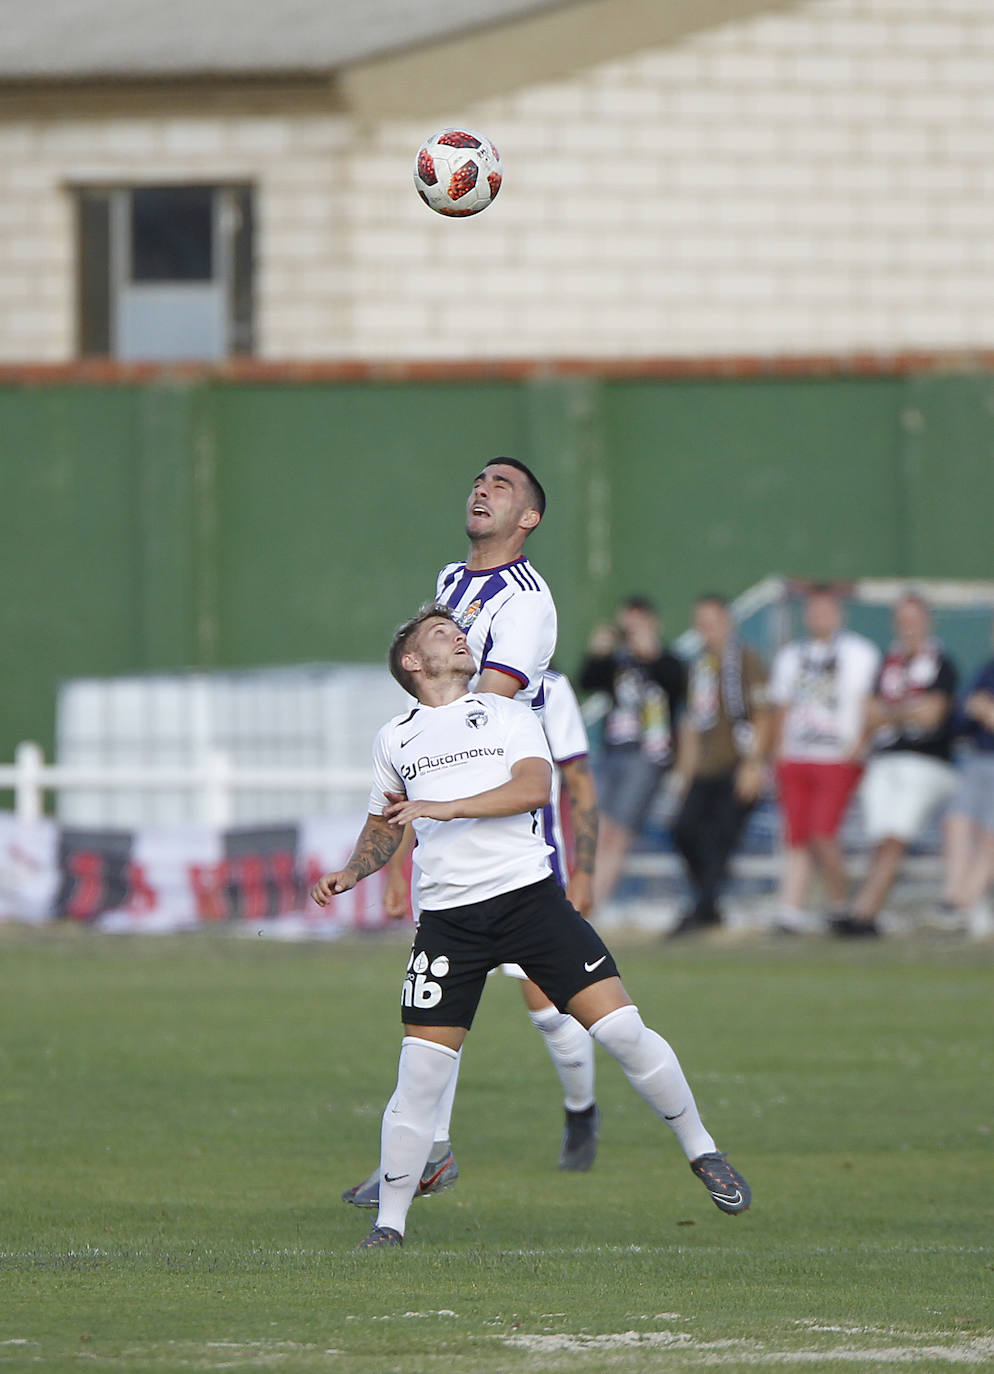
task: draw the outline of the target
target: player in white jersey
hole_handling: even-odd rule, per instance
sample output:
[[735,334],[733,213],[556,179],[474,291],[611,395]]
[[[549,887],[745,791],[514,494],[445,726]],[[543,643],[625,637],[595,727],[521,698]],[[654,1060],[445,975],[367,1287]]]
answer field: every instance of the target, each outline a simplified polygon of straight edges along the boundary
[[[468,646],[478,671],[473,688],[529,702],[541,716],[545,707],[544,677],[556,645],[557,619],[555,604],[547,584],[523,554],[524,542],[544,516],[546,500],[542,485],[524,463],[503,456],[487,464],[475,479],[466,506],[466,532],[471,544],[466,561],[445,565],[436,582],[436,602],[450,607],[467,636]],[[579,1172],[591,1168],[597,1150],[599,1115],[593,1096],[594,1062],[593,1044],[579,1025],[554,1007],[535,986],[525,981],[522,988],[530,1017],[543,1038],[564,1088],[566,1117],[558,1167]],[[596,797],[584,758],[568,769],[567,789],[574,794],[575,864],[567,876],[564,853],[560,850],[556,862],[570,901],[586,917],[591,912],[593,864],[597,838]],[[450,1187],[459,1174],[449,1143],[449,1123],[458,1077],[458,1070],[440,1107],[436,1137],[420,1195]],[[387,914],[402,920],[409,913],[409,891],[402,865],[414,839],[410,834],[388,869]],[[378,1184],[375,1169],[362,1183],[343,1190],[342,1200],[361,1207],[377,1206]]]
[[529,708],[497,694],[468,691],[477,670],[463,632],[447,610],[432,606],[399,629],[390,648],[391,671],[420,706],[386,724],[377,737],[368,818],[345,869],[325,875],[311,891],[320,906],[384,865],[400,843],[402,825],[412,822],[418,835],[420,920],[402,989],[403,1038],[397,1087],[383,1115],[378,1216],[361,1249],[402,1245],[407,1213],[428,1160],[439,1103],[452,1076],[466,1032],[471,1027],[488,972],[502,961],[518,961],[557,1007],[574,1015],[620,1064],[633,1087],[673,1131],[695,1172],[721,1211],[736,1215],[752,1201],[747,1183],[717,1149],[703,1122],[673,1049],[643,1022],[624,990],[611,954],[591,925],[569,904],[552,874],[539,814],[550,798],[552,765],[543,731]]

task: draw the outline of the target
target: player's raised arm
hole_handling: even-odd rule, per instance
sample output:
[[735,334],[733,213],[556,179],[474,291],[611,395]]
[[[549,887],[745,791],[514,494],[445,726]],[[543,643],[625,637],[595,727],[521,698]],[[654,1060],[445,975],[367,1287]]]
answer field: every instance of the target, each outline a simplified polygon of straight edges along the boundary
[[522,688],[522,680],[517,676],[513,676],[508,672],[501,669],[488,668],[483,670],[479,677],[476,690],[481,693],[490,693],[510,698],[515,697]]
[[511,697],[539,682],[548,667],[555,648],[557,628],[555,610],[550,598],[542,595],[536,590],[523,589],[502,605],[491,620],[486,651],[479,663],[480,675],[476,685],[476,691]]
[[398,834],[404,825],[417,819],[439,820],[499,818],[540,810],[550,802],[552,766],[544,757],[522,758],[510,767],[511,779],[497,787],[468,797],[446,801],[409,801],[402,797],[392,799],[385,812]]
[[402,831],[391,825],[385,816],[369,814],[349,860],[343,869],[326,874],[313,886],[310,896],[320,906],[326,906],[333,896],[351,890],[357,882],[377,871],[385,865],[398,846],[402,837]]

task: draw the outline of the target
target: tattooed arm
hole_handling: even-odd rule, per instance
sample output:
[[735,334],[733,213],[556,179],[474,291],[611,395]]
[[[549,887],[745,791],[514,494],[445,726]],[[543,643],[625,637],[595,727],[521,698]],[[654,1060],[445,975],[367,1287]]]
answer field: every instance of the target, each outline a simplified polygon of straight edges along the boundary
[[344,869],[326,874],[311,889],[311,897],[320,907],[327,905],[332,896],[349,891],[357,882],[382,868],[388,861],[401,842],[403,832],[388,822],[386,817],[369,814],[351,856]]
[[563,781],[568,798],[574,841],[574,867],[567,886],[567,897],[584,918],[590,919],[593,903],[592,884],[599,822],[596,792],[593,778],[587,757],[579,757],[562,766]]

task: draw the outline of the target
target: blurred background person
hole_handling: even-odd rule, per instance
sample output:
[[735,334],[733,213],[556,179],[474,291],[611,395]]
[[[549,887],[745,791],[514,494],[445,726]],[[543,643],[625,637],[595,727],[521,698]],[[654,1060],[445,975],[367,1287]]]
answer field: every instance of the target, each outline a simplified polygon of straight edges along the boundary
[[876,919],[896,877],[908,845],[919,834],[932,814],[948,799],[956,784],[956,774],[951,762],[952,719],[957,683],[957,668],[931,635],[931,611],[919,594],[907,591],[896,601],[893,616],[896,639],[885,658],[866,711],[863,742],[872,744],[873,751],[860,791],[867,837],[873,849],[869,870],[849,912],[833,918],[830,929],[842,937],[878,935]]
[[770,696],[775,711],[776,773],[786,842],[780,888],[777,928],[789,932],[822,931],[825,920],[804,908],[814,870],[821,876],[831,915],[841,915],[848,899],[848,882],[838,831],[863,770],[859,755],[867,699],[874,688],[881,656],[873,642],[844,628],[841,602],[831,586],[815,585],[806,596],[803,621],[810,637],[784,645],[777,653],[772,666]]
[[601,746],[595,767],[600,823],[594,870],[594,906],[600,906],[613,894],[629,850],[641,831],[662,780],[673,763],[676,725],[686,697],[686,670],[682,660],[663,645],[662,628],[655,606],[646,596],[631,595],[620,604],[614,623],[595,628],[579,673],[579,685],[585,692],[605,692],[611,701],[603,722]]
[[958,924],[963,923],[972,934],[989,934],[991,923],[990,914],[981,904],[994,879],[994,658],[990,658],[976,674],[954,722],[955,733],[967,742],[968,751],[959,770],[957,786],[950,802],[945,825],[945,876],[943,910]]
[[676,771],[687,792],[674,826],[674,842],[685,863],[694,899],[671,933],[681,935],[722,924],[719,897],[727,879],[729,862],[749,814],[762,794],[772,740],[772,715],[769,709],[766,667],[758,653],[738,639],[727,599],[718,594],[700,595],[694,606],[693,623],[702,644],[690,667],[687,708],[681,723]]

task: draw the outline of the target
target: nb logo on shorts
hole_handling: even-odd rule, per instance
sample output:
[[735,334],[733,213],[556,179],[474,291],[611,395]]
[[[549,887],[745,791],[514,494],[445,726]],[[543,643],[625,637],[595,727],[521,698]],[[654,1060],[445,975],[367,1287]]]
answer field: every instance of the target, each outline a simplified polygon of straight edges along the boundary
[[[440,983],[433,980],[444,978],[449,972],[449,959],[441,954],[431,961],[430,968],[427,956],[423,951],[415,956],[413,952],[408,964],[402,990],[402,1007],[410,1007],[423,1010],[428,1010],[438,1005],[442,999],[443,989]],[[429,972],[433,977],[426,977]]]

